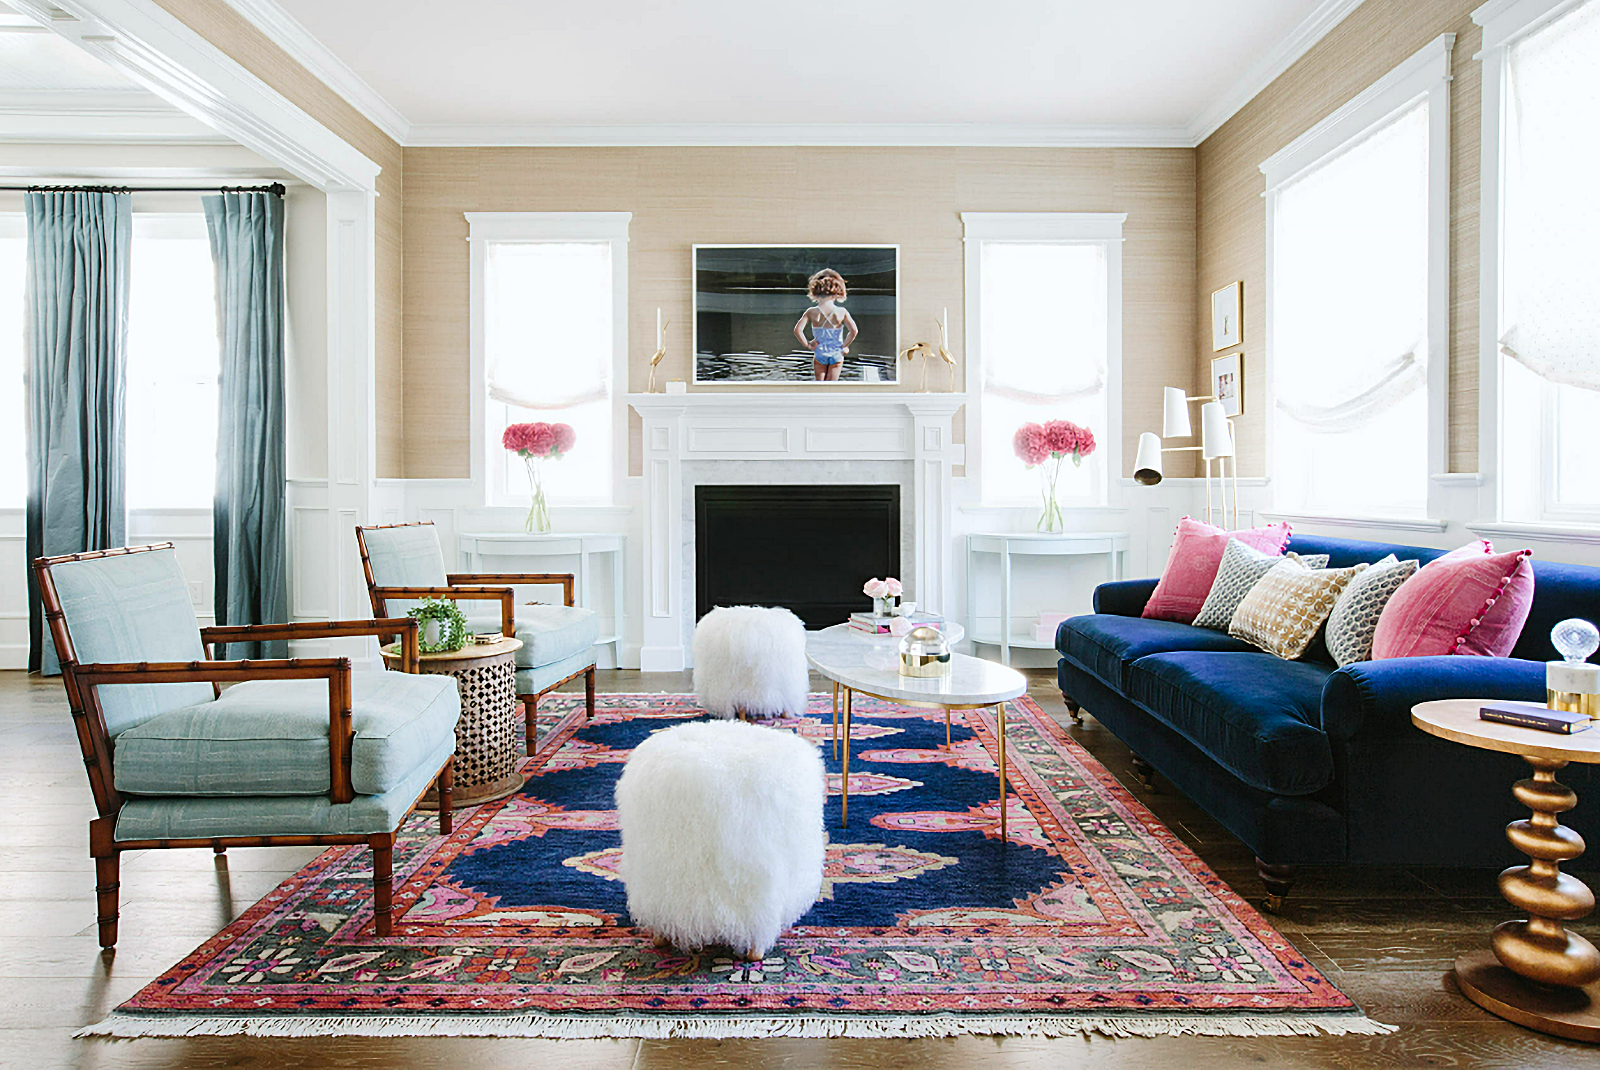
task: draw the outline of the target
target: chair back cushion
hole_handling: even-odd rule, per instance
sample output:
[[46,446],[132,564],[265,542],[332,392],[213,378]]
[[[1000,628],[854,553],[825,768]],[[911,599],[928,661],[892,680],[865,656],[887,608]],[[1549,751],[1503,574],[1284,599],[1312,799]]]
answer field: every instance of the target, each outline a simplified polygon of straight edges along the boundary
[[[431,523],[401,526],[364,528],[363,535],[375,584],[380,587],[441,587],[447,585],[447,573],[437,530]],[[419,604],[419,600],[388,599],[385,607],[391,617],[404,616],[410,608]]]
[[[172,548],[55,564],[50,571],[79,664],[204,661],[205,657],[187,583]],[[105,685],[97,688],[108,732],[113,737],[164,712],[213,699],[210,683]]]

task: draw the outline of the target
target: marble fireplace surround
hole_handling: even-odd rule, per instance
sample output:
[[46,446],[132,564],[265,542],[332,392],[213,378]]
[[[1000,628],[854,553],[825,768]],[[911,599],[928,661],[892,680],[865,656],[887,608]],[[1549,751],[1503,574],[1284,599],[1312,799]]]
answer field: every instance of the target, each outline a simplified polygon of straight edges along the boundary
[[632,394],[626,400],[643,420],[643,602],[640,670],[679,671],[692,666],[689,654],[695,607],[694,487],[699,484],[754,484],[896,483],[901,487],[902,570],[908,596],[929,610],[942,613],[953,582],[952,470],[964,462],[964,447],[952,442],[952,417],[967,402],[964,394],[884,392],[844,394],[826,387],[768,392],[705,390],[687,394]]

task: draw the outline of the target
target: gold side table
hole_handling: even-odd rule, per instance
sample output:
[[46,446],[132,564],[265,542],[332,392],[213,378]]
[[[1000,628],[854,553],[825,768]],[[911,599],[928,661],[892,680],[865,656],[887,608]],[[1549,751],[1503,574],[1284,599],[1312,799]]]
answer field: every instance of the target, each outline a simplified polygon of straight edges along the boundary
[[[518,790],[525,781],[518,771],[523,724],[518,714],[514,656],[523,643],[515,638],[501,637],[487,645],[470,642],[458,651],[425,653],[418,656],[421,673],[452,675],[457,681],[461,702],[461,715],[456,727],[455,777],[451,802],[458,807],[500,799]],[[393,667],[400,662],[398,643],[380,648],[386,663]],[[437,792],[431,788],[418,807],[437,808]]]
[[1512,793],[1533,815],[1507,825],[1506,837],[1517,850],[1529,856],[1530,864],[1506,869],[1499,876],[1500,892],[1511,904],[1527,912],[1527,919],[1503,922],[1492,931],[1491,950],[1472,951],[1457,958],[1454,971],[1457,984],[1469,999],[1496,1015],[1537,1031],[1581,1041],[1600,1042],[1600,952],[1583,936],[1566,930],[1562,924],[1589,916],[1595,905],[1594,893],[1578,878],[1560,871],[1560,864],[1580,857],[1586,847],[1580,834],[1560,824],[1557,816],[1577,806],[1576,792],[1554,779],[1557,772],[1571,762],[1600,764],[1600,725],[1572,736],[1480,720],[1479,709],[1488,699],[1450,699],[1419,704],[1412,709],[1412,723],[1427,733],[1467,745],[1521,756],[1533,768],[1533,777],[1516,782]]

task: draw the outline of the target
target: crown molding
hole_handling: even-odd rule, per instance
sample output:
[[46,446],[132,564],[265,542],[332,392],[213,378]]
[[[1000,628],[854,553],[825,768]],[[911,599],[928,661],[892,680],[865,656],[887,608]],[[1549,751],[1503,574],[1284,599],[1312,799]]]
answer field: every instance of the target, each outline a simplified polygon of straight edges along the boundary
[[205,124],[144,90],[0,90],[0,142],[59,143],[168,143],[230,145],[234,143]]
[[1191,143],[1197,147],[1264,90],[1361,5],[1364,0],[1324,0],[1289,34],[1268,51],[1225,93],[1197,116],[1188,129]]
[[224,0],[227,4],[314,76],[319,79],[399,145],[407,145],[411,126],[404,116],[342,60],[274,0]]
[[413,124],[406,145],[410,147],[628,147],[795,146],[818,147],[1002,147],[1025,148],[1078,147],[1194,147],[1186,128],[1175,126],[1036,124],[610,124],[588,125],[552,124]]
[[1220,97],[1186,125],[1005,124],[691,124],[414,124],[275,0],[223,0],[226,4],[402,147],[692,147],[793,146],[829,147],[1194,148],[1215,132],[1359,7],[1364,0],[1324,0]]

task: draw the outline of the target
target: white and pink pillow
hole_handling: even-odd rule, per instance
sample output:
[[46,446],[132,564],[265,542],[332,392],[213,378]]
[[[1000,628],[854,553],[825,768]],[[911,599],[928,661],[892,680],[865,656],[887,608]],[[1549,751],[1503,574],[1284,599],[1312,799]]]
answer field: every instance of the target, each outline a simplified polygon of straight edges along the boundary
[[1233,538],[1261,552],[1277,556],[1282,554],[1291,534],[1290,525],[1281,522],[1260,527],[1231,532],[1186,516],[1180,520],[1165,569],[1142,613],[1143,618],[1169,620],[1187,624],[1192,623],[1202,608],[1214,582],[1229,539]]
[[1458,654],[1506,657],[1513,649],[1530,612],[1535,587],[1530,549],[1496,554],[1488,540],[1476,540],[1429,563],[1400,585],[1382,611],[1372,640],[1372,658],[1377,659]]

